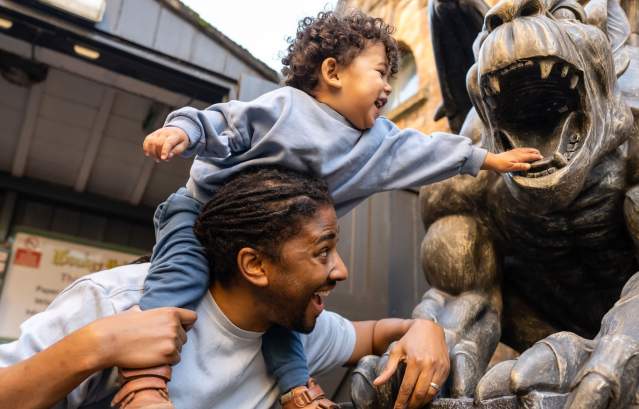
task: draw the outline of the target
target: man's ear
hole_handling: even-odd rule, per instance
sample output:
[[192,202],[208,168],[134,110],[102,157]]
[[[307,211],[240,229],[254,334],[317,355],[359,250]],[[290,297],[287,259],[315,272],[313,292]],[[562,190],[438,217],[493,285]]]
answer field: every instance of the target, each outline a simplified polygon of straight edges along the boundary
[[323,82],[330,87],[338,89],[342,87],[339,70],[339,66],[335,58],[330,57],[325,59],[322,63],[320,68],[320,72]]
[[257,250],[249,247],[245,247],[238,252],[237,257],[238,270],[242,278],[249,282],[249,283],[258,287],[264,287],[268,285],[268,276],[265,267],[265,260],[263,254]]

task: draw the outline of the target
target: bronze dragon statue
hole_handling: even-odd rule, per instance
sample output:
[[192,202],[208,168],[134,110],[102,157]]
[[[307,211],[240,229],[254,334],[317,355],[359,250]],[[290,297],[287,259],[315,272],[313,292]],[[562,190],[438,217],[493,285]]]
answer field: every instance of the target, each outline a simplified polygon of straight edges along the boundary
[[[451,356],[451,374],[439,407],[487,407],[491,400],[508,397],[515,407],[618,408],[639,405],[639,199],[638,133],[639,103],[639,48],[632,44],[636,38],[623,7],[615,0],[502,0],[490,9],[480,0],[430,0],[431,31],[444,102],[437,115],[447,116],[452,129],[469,136],[494,153],[521,146],[537,147],[545,156],[526,172],[499,175],[483,171],[477,178],[462,176],[422,188],[420,198],[426,234],[422,243],[422,265],[430,287],[412,315],[435,320],[445,328]],[[352,395],[356,408],[391,408],[399,380],[378,389],[370,383],[384,366],[386,358],[368,357],[361,361],[353,376]],[[521,352],[517,359],[502,362],[486,370],[499,341]],[[561,396],[552,406],[527,397]],[[623,4],[635,14],[638,6],[631,0]]]

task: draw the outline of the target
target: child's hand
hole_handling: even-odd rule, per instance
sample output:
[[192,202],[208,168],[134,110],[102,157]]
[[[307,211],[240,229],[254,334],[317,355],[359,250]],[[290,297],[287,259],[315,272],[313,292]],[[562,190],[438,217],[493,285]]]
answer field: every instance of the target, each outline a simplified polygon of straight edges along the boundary
[[530,162],[534,162],[543,159],[543,157],[537,149],[531,148],[514,148],[514,149],[504,152],[498,154],[488,153],[482,166],[481,169],[488,170],[492,170],[500,173],[520,171],[525,171],[531,168]]
[[168,160],[174,156],[182,153],[189,147],[190,141],[187,134],[182,129],[175,127],[165,127],[159,129],[148,135],[146,137],[143,144],[143,149],[146,156],[151,156],[157,160]]

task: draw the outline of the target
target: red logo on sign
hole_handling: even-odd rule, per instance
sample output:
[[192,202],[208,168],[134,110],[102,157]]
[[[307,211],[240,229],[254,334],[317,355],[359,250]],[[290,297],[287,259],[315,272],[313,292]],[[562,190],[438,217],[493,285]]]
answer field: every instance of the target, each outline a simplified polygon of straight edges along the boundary
[[17,249],[14,260],[15,265],[18,265],[33,268],[38,268],[41,260],[42,253],[28,249],[21,248]]

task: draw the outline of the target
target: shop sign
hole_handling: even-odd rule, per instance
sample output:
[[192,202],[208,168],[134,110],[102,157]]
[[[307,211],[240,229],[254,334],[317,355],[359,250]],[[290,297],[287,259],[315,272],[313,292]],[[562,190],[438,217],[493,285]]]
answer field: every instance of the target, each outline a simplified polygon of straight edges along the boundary
[[112,268],[128,263],[139,256],[138,255],[46,237],[47,236],[20,232],[16,234],[11,251],[11,258],[4,279],[4,283],[0,297],[0,338],[13,339],[19,337],[19,325],[29,317],[44,310],[60,291],[82,276],[94,272]]

